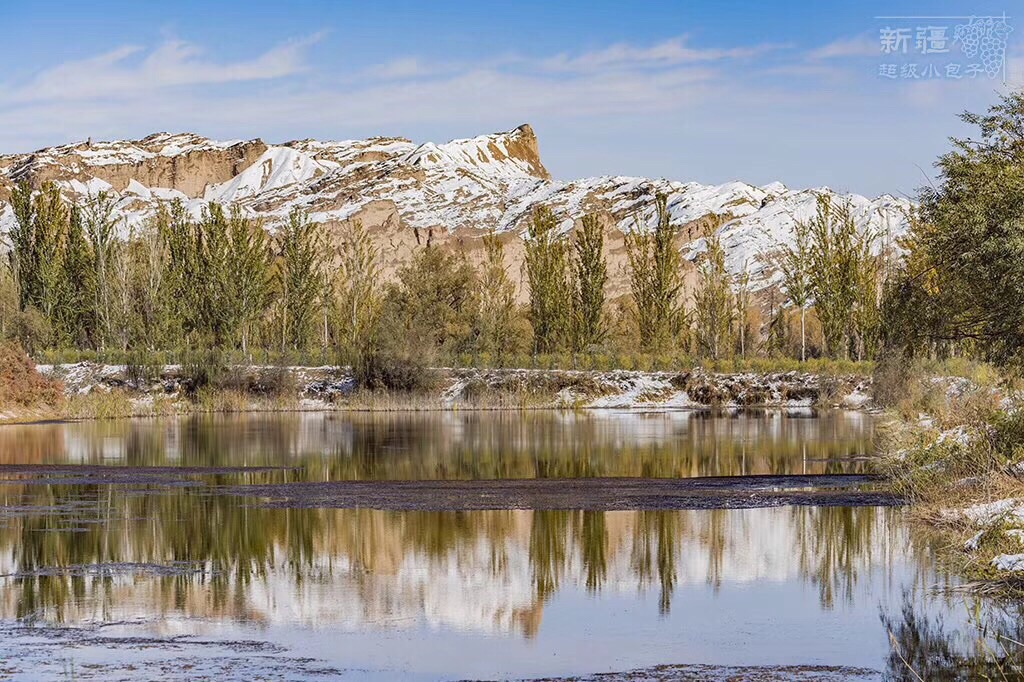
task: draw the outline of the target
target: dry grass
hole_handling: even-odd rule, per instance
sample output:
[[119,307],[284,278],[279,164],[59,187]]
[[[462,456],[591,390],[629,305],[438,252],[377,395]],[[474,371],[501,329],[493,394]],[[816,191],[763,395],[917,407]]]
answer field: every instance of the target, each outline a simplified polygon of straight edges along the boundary
[[27,355],[16,342],[4,341],[0,343],[0,411],[17,413],[27,410],[35,412],[42,411],[58,411],[64,403],[63,385],[58,381],[40,375]]
[[[911,390],[890,410],[889,419],[879,428],[879,469],[891,479],[894,488],[913,502],[912,516],[939,534],[937,544],[946,548],[941,556],[969,580],[973,589],[1007,595],[1024,594],[1024,577],[997,571],[992,565],[992,559],[1000,553],[1017,554],[1024,552],[1021,541],[1003,534],[1009,527],[999,520],[986,527],[971,522],[957,511],[976,505],[1014,498],[1024,498],[1024,481],[1018,471],[1024,461],[1024,410],[1003,408],[1000,404],[1001,393],[989,385],[973,385],[967,389],[937,391],[935,382],[923,381],[928,390]],[[964,544],[980,530],[984,531],[976,549],[967,551]]]

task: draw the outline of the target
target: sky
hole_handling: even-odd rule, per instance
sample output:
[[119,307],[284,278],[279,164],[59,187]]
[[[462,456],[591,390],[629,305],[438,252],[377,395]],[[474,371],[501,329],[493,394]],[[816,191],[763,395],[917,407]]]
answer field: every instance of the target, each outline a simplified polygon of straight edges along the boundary
[[[54,0],[46,3],[0,3],[4,45],[0,84],[0,153],[26,152],[51,145],[84,140],[139,138],[154,132],[194,132],[218,139],[261,138],[271,143],[303,138],[348,139],[394,134],[420,142],[475,136],[531,123],[538,137],[542,159],[554,177],[565,180],[596,175],[631,175],[713,183],[741,180],[759,185],[778,180],[791,187],[827,187],[869,195],[913,196],[917,188],[935,181],[934,160],[949,147],[948,137],[971,133],[956,118],[964,110],[983,111],[1007,91],[1024,86],[1024,6],[1015,1],[907,2],[792,1],[560,2],[350,2],[178,1],[171,3]],[[1006,14],[1005,70],[966,77],[970,59],[952,38],[961,16]],[[917,45],[918,29],[943,28],[947,42],[936,39]]]

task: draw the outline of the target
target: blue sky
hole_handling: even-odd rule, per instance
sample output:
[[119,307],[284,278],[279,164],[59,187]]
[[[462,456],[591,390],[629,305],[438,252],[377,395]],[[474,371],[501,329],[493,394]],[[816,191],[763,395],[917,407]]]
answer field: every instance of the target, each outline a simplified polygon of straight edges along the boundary
[[[543,161],[561,179],[603,174],[645,175],[715,183],[735,179],[761,184],[778,179],[793,187],[826,185],[867,194],[909,194],[928,180],[935,157],[947,148],[947,136],[965,132],[954,117],[959,110],[983,110],[1008,88],[1024,84],[1024,11],[1018,28],[1013,3],[967,2],[542,2],[204,2],[149,3],[135,2],[17,3],[0,5],[0,24],[5,30],[4,68],[0,74],[0,152],[24,151],[75,140],[138,137],[157,131],[192,131],[222,139],[260,136],[270,142],[309,137],[336,139],[398,134],[419,141],[466,137],[531,123],[539,136]],[[876,16],[999,14],[1010,14],[1005,85],[1001,78],[906,80],[880,78],[880,29],[958,21],[876,20]]]

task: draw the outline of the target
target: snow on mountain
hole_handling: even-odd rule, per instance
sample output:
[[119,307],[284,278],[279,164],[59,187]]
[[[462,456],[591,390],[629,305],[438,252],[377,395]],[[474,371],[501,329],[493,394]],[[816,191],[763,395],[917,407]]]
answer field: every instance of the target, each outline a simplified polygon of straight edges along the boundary
[[13,184],[26,179],[35,186],[53,180],[68,196],[83,197],[106,191],[115,194],[127,229],[144,224],[161,201],[180,200],[196,216],[209,201],[236,204],[245,212],[264,217],[271,229],[294,208],[306,209],[315,220],[334,224],[359,219],[369,227],[410,228],[473,238],[488,230],[522,232],[536,206],[548,205],[556,212],[566,233],[583,213],[597,211],[609,227],[622,232],[656,225],[655,196],[665,193],[672,221],[681,227],[680,247],[689,260],[700,258],[708,230],[716,229],[727,252],[727,267],[733,272],[750,271],[756,287],[770,284],[778,276],[769,256],[791,240],[793,225],[814,215],[818,194],[825,193],[850,202],[858,225],[896,236],[905,231],[909,202],[889,196],[872,199],[827,189],[792,190],[777,181],[760,187],[737,181],[716,185],[622,176],[606,176],[567,181],[553,181],[541,161],[534,131],[526,124],[511,131],[446,142],[417,144],[403,138],[332,141],[303,140],[269,145],[260,140],[215,141],[193,134],[155,134],[137,141],[91,142],[53,147],[26,154],[0,156],[0,229],[9,229],[13,216],[6,202]]

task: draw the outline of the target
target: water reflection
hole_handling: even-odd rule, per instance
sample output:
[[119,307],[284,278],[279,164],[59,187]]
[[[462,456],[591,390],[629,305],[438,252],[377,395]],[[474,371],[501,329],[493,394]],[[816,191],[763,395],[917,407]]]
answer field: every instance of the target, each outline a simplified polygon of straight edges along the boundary
[[[342,479],[427,479],[594,476],[669,476],[864,471],[872,422],[860,414],[745,412],[728,414],[529,414],[284,415],[17,426],[0,428],[0,464],[87,464],[117,467],[170,466],[179,474],[97,481],[64,472],[0,471],[0,622],[71,625],[145,623],[147,634],[189,634],[224,627],[316,639],[319,632],[386,638],[395,633],[426,652],[441,644],[424,632],[470,638],[495,635],[508,646],[480,656],[480,676],[547,672],[551,653],[603,636],[636,654],[608,650],[592,656],[615,669],[666,662],[805,663],[811,637],[822,661],[885,666],[889,677],[910,680],[902,656],[935,679],[957,679],[955,670],[996,671],[979,653],[979,640],[965,630],[959,602],[930,597],[937,582],[949,580],[934,568],[929,546],[909,531],[899,508],[788,508],[696,511],[541,511],[403,512],[359,509],[268,509],[257,500],[219,494],[220,485]],[[356,644],[336,654],[334,635],[326,636],[318,655],[350,666],[371,649]],[[256,466],[284,466],[270,471],[202,473],[185,468]],[[463,677],[469,654],[445,671]],[[487,662],[499,655],[508,656],[502,668]],[[368,652],[366,665],[386,666]]]
[[169,421],[149,420],[86,422],[82,424],[6,426],[0,432],[0,463],[82,463],[140,465],[173,464],[203,466],[274,464],[302,465],[306,479],[439,479],[608,476],[687,476],[859,472],[867,467],[860,457],[871,451],[872,420],[856,412],[765,411],[579,414],[542,411],[530,413],[411,413],[336,415],[243,415],[235,417],[200,416]]
[[733,512],[617,512],[517,511],[452,513],[399,513],[364,510],[271,510],[241,506],[233,500],[178,492],[158,495],[92,495],[90,515],[83,508],[66,520],[76,525],[49,522],[43,515],[11,519],[0,532],[6,574],[0,617],[75,623],[177,613],[191,617],[268,621],[333,622],[353,627],[369,624],[391,627],[423,623],[489,632],[518,632],[529,638],[537,632],[545,603],[565,587],[584,589],[589,593],[657,591],[659,611],[668,614],[678,585],[801,580],[819,585],[821,606],[830,608],[837,597],[850,600],[859,575],[905,549],[907,538],[884,518],[898,512],[888,509],[782,509]]
[[1019,602],[994,602],[967,595],[954,603],[961,617],[966,616],[966,624],[955,622],[951,626],[943,614],[930,613],[920,607],[920,600],[910,593],[905,593],[901,607],[890,611],[882,610],[881,620],[892,641],[886,668],[886,679],[904,681],[1015,680],[1024,679],[1024,605]]

